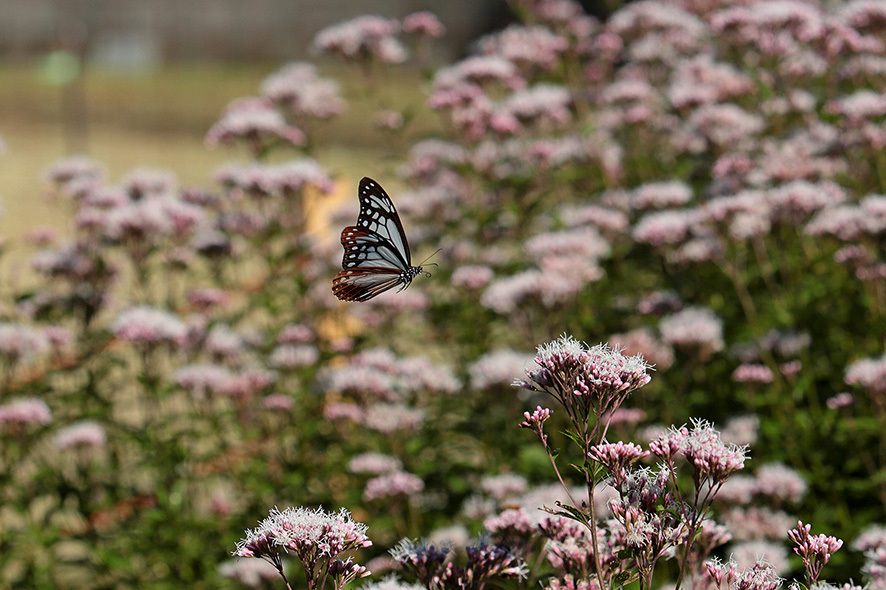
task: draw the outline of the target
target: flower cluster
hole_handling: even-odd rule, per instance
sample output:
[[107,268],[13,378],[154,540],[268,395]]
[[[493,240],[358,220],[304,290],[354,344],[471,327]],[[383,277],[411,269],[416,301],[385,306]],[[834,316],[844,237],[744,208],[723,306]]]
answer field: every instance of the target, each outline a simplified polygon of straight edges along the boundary
[[647,372],[649,367],[640,355],[628,357],[604,344],[589,347],[570,336],[563,335],[557,340],[539,346],[535,360],[538,369],[526,369],[527,380],[519,380],[514,384],[531,390],[547,393],[563,406],[574,424],[586,424],[591,414],[599,418],[605,413],[615,411],[631,393],[648,383],[651,379]]
[[275,508],[256,528],[246,531],[246,537],[239,542],[233,554],[240,557],[254,557],[266,560],[285,578],[282,557],[287,554],[296,556],[302,562],[310,590],[323,590],[328,575],[332,579],[335,589],[340,589],[357,577],[368,575],[366,569],[353,563],[350,558],[344,560],[340,558],[343,553],[372,545],[366,534],[367,526],[352,520],[349,513],[343,509],[336,513],[326,512],[320,508],[314,510],[300,507],[281,511]]

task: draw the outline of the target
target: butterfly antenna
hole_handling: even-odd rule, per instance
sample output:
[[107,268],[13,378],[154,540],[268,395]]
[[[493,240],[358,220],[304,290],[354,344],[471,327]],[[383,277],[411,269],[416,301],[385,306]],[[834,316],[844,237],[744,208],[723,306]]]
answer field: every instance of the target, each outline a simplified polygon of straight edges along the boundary
[[[428,260],[434,256],[442,250],[442,248],[438,248],[436,251],[424,259],[418,266],[425,266],[427,261]],[[437,263],[429,263],[431,264],[427,264],[427,266],[438,266]]]

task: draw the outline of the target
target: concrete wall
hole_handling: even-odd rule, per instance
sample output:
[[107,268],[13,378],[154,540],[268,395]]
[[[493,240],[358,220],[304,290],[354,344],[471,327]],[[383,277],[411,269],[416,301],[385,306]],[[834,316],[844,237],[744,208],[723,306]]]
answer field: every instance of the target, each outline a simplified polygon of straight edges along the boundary
[[73,49],[103,61],[119,62],[122,66],[132,63],[181,59],[283,60],[307,56],[314,33],[327,26],[362,14],[374,14],[399,18],[418,10],[433,10],[450,31],[444,45],[455,54],[475,37],[509,18],[510,12],[503,0],[449,0],[443,3],[424,0],[325,0],[321,2],[302,0],[0,0],[0,55],[16,57],[39,54],[58,48]]

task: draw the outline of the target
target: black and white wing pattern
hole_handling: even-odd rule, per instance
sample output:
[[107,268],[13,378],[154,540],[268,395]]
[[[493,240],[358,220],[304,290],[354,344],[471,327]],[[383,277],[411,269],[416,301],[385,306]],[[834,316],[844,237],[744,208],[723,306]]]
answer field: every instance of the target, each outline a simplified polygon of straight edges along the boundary
[[356,225],[347,227],[342,231],[341,240],[344,250],[342,265],[343,269],[333,280],[333,292],[339,299],[347,301],[366,301],[399,285],[401,290],[405,289],[417,275],[422,272],[422,267],[412,267],[409,246],[400,220],[393,203],[382,187],[374,180],[364,177],[359,183],[359,195],[360,209]]

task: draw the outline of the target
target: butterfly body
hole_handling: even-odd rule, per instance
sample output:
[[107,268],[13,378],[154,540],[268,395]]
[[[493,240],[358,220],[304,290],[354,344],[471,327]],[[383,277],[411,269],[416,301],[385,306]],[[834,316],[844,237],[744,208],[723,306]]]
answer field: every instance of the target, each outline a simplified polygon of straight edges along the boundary
[[412,266],[409,246],[400,220],[392,201],[381,186],[372,179],[362,178],[359,188],[360,211],[356,225],[347,227],[342,231],[341,242],[344,248],[342,263],[343,270],[334,278],[332,290],[338,298],[347,301],[366,301],[388,290],[399,286],[399,292],[408,287],[414,278],[423,272],[422,266]]

